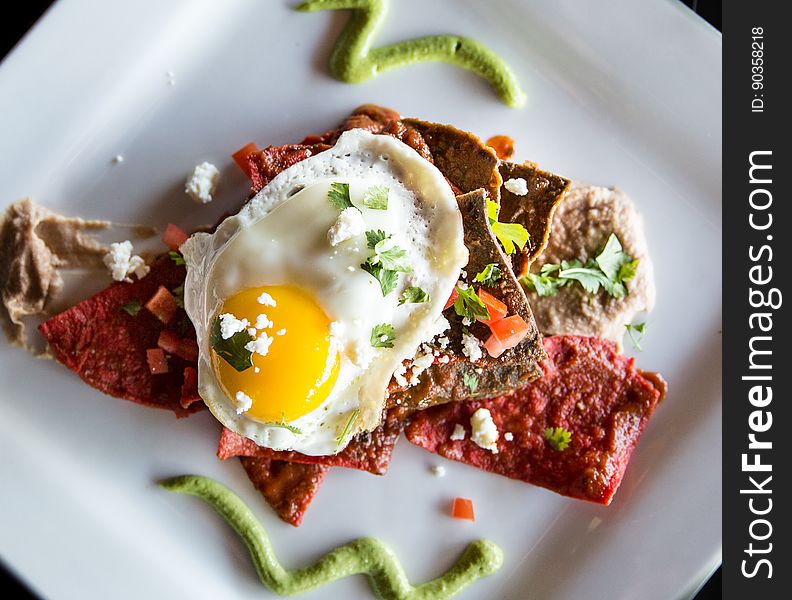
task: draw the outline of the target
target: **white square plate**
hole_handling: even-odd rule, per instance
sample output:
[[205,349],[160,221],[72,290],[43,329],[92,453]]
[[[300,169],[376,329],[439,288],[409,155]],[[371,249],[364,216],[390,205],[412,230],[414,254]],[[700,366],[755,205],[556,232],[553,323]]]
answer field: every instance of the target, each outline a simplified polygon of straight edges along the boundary
[[[250,485],[237,461],[222,463],[214,457],[218,426],[207,413],[177,422],[173,415],[102,396],[55,362],[37,361],[18,349],[0,343],[0,554],[33,588],[48,598],[266,598],[241,543],[212,512],[195,499],[168,494],[153,484],[160,477],[192,472],[213,476],[238,491],[265,523],[280,557],[289,568],[307,564],[335,546],[362,535],[375,535],[392,545],[413,581],[429,580],[451,564],[468,541],[483,536],[501,544],[507,560],[500,573],[465,590],[462,598],[590,598],[662,600],[689,595],[720,560],[721,530],[721,80],[720,35],[674,0],[550,1],[405,0],[395,1],[377,44],[433,33],[467,33],[492,47],[510,62],[529,95],[525,109],[505,108],[479,78],[445,64],[422,65],[392,71],[362,85],[344,85],[328,77],[328,51],[347,16],[340,13],[298,14],[292,0],[170,1],[61,0],[0,67],[0,186],[3,206],[26,195],[63,213],[120,221],[191,226],[210,222],[245,196],[247,185],[228,155],[247,141],[277,145],[328,129],[359,103],[376,102],[420,118],[452,123],[486,137],[503,132],[517,139],[517,156],[580,181],[624,188],[645,215],[660,295],[637,364],[664,373],[671,388],[640,443],[612,506],[594,506],[432,456],[403,441],[396,450],[389,474],[382,479],[345,469],[332,469],[299,530],[280,522]],[[223,168],[219,200],[198,208],[182,193],[185,176],[203,159]],[[307,594],[311,598],[369,598],[365,579],[359,576]],[[452,520],[444,514],[450,497],[471,496],[478,516],[474,525]],[[431,477],[427,467],[443,462],[447,477]]]

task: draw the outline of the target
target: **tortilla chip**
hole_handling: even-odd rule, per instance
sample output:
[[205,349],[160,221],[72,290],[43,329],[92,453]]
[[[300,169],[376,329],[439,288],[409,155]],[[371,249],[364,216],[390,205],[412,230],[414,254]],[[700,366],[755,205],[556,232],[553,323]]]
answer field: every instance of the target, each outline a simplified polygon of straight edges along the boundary
[[448,125],[426,122],[414,119],[403,119],[404,124],[420,133],[430,150],[436,166],[457,189],[459,193],[468,193],[483,187],[491,199],[498,201],[502,179],[498,169],[499,160],[494,150],[473,134]]
[[322,142],[309,145],[300,144],[294,145],[270,146],[252,154],[248,158],[249,170],[253,193],[257,193],[282,171],[291,166],[330,147]]
[[202,402],[191,402],[183,406],[181,400],[186,368],[196,365],[177,356],[169,356],[169,373],[155,375],[150,373],[146,356],[146,349],[156,348],[160,333],[167,329],[175,332],[181,337],[195,339],[195,333],[182,308],[166,327],[144,307],[134,317],[123,310],[124,306],[135,301],[145,305],[161,285],[172,290],[184,282],[185,269],[165,256],[154,262],[147,277],[130,283],[117,283],[44,322],[39,328],[46,339],[55,358],[77,374],[89,385],[107,394],[149,406],[172,410],[179,418],[205,408]]
[[[536,325],[524,290],[512,272],[507,258],[490,228],[486,210],[487,194],[481,189],[457,198],[464,223],[464,241],[471,255],[466,269],[470,283],[487,264],[494,263],[500,267],[502,276],[495,287],[487,290],[505,303],[509,314],[519,314],[530,327],[529,333],[521,343],[493,359],[485,350],[481,359],[474,364],[463,354],[462,335],[465,328],[460,317],[450,307],[444,313],[451,326],[446,335],[450,341],[448,348],[453,351],[455,359],[443,364],[436,361],[422,374],[417,385],[403,389],[391,387],[388,405],[421,410],[437,404],[467,400],[474,398],[486,398],[509,392],[541,376],[540,362],[546,358],[541,341],[541,335]],[[466,328],[483,343],[491,332],[486,325],[476,322]],[[464,382],[464,375],[474,375],[479,380],[473,393]]]
[[249,478],[255,487],[283,520],[296,527],[300,525],[305,512],[318,490],[328,470],[326,466],[292,463],[268,458],[242,457],[240,460]]
[[570,180],[539,169],[535,163],[527,162],[521,164],[502,162],[498,168],[504,182],[513,178],[522,178],[527,182],[528,194],[521,196],[515,195],[502,186],[500,193],[499,221],[518,223],[524,226],[530,234],[530,239],[524,248],[512,256],[513,268],[518,277],[527,274],[531,263],[542,253],[548,243],[553,215],[556,207],[563,198],[570,186]]
[[255,442],[224,427],[222,432],[216,455],[222,460],[237,456],[265,458],[308,464],[314,464],[352,468],[369,472],[378,475],[384,475],[387,470],[394,447],[402,430],[403,421],[394,413],[388,415],[376,430],[362,433],[347,445],[345,449],[336,455],[320,456],[310,456],[291,451],[277,451],[258,446]]
[[[407,438],[413,443],[447,458],[475,466],[484,470],[544,487],[564,495],[606,505],[610,503],[622,479],[633,449],[665,390],[665,384],[659,375],[643,373],[634,367],[634,360],[618,355],[614,343],[598,338],[563,336],[544,338],[544,345],[550,359],[542,364],[544,377],[511,394],[491,399],[435,407],[416,415],[406,430]],[[497,455],[470,441],[470,416],[481,407],[489,409],[500,433]],[[569,445],[564,451],[555,450],[545,438],[545,429],[561,427],[572,433]],[[464,425],[467,433],[465,440],[451,441],[450,436],[456,424]],[[512,432],[513,441],[505,440],[505,432]]]

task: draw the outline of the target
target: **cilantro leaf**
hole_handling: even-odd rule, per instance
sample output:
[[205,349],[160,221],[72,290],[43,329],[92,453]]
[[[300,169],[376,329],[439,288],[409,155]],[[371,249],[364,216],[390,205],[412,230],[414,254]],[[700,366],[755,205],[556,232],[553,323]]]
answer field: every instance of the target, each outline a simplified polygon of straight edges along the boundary
[[641,344],[642,339],[646,331],[647,326],[646,322],[635,324],[626,324],[625,327],[633,344],[639,351],[643,351]]
[[552,427],[545,429],[544,434],[546,440],[555,451],[564,451],[568,446],[571,441],[571,433],[563,428],[561,427]]
[[143,306],[140,300],[134,299],[129,302],[123,305],[121,309],[134,318],[139,313]]
[[370,342],[373,347],[382,348],[393,348],[395,337],[395,329],[392,324],[385,323],[381,323],[374,326],[371,331]]
[[526,288],[535,292],[541,297],[554,296],[557,294],[560,283],[557,278],[550,276],[545,276],[529,273],[520,279],[521,282]]
[[184,284],[180,284],[180,285],[172,289],[171,292],[178,307],[184,308]]
[[243,371],[253,366],[252,363],[252,353],[244,346],[253,339],[246,331],[241,331],[236,333],[228,339],[223,339],[221,333],[220,318],[216,317],[213,322],[210,334],[210,345],[219,356],[238,371]]
[[397,286],[398,276],[398,272],[384,269],[379,264],[373,265],[368,261],[360,265],[361,269],[362,269],[370,274],[379,281],[383,298],[394,291]]
[[612,281],[619,281],[618,277],[622,266],[627,263],[631,262],[633,259],[623,251],[621,244],[616,235],[612,232],[607,240],[605,245],[598,255],[596,255],[594,259],[601,270]]
[[399,305],[407,303],[422,303],[430,301],[430,296],[426,291],[419,287],[412,286],[405,289],[402,294],[399,301]]
[[611,297],[621,298],[627,295],[628,291],[624,283],[634,278],[637,271],[638,259],[634,259],[624,252],[617,236],[611,233],[602,250],[585,264],[579,260],[563,261],[559,264],[544,264],[538,275],[530,273],[520,280],[528,290],[534,291],[540,296],[554,296],[560,287],[568,286],[576,282],[589,294],[597,294],[602,287]]
[[398,246],[389,246],[389,240],[393,237],[380,230],[370,230],[365,232],[368,247],[375,253],[367,259],[365,263],[361,264],[361,268],[369,273],[379,281],[383,295],[386,296],[394,290],[396,286],[399,272],[411,272],[412,268],[409,263],[406,251]]
[[336,182],[331,184],[330,189],[327,194],[327,198],[334,207],[341,211],[349,207],[353,206],[350,199],[349,184],[345,183]]
[[475,374],[469,373],[463,373],[463,383],[470,393],[475,393],[478,387],[479,379]]
[[335,439],[338,448],[340,447],[346,439],[353,425],[359,416],[359,410],[355,409],[352,412],[344,428],[340,434]]
[[369,230],[365,232],[368,248],[374,250],[379,243],[390,238],[391,236],[386,234],[383,230]]
[[489,319],[489,313],[486,306],[476,293],[474,289],[470,287],[463,289],[457,286],[458,296],[453,305],[457,315],[473,320],[477,318]]
[[376,210],[387,210],[388,206],[388,201],[389,187],[382,185],[376,185],[367,189],[362,198],[362,203],[365,207]]
[[186,264],[184,259],[181,253],[177,251],[168,251],[168,255],[175,265],[181,266]]
[[475,281],[481,283],[487,287],[492,287],[501,277],[501,270],[496,263],[488,263],[475,277]]
[[504,250],[507,254],[514,254],[516,250],[515,246],[523,249],[531,237],[525,227],[517,223],[502,223],[497,221],[498,211],[498,207],[497,203],[491,200],[487,200],[487,212],[490,226],[493,232],[503,246]]
[[263,423],[264,425],[286,429],[293,433],[293,434],[300,435],[303,433],[301,429],[287,423],[285,419],[285,415],[282,411],[281,416],[281,422],[276,422],[272,421]]

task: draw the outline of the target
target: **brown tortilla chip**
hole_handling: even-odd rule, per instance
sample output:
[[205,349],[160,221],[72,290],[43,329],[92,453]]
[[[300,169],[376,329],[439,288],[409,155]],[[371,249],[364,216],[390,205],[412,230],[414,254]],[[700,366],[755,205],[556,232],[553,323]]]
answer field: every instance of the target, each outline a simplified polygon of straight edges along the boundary
[[436,166],[461,193],[471,192],[480,188],[484,189],[492,200],[498,201],[502,179],[498,169],[499,160],[494,150],[473,134],[448,125],[426,122],[414,119],[405,119],[401,122],[420,133],[430,150]]
[[530,264],[542,253],[548,242],[553,214],[558,203],[562,200],[570,185],[570,180],[539,169],[535,163],[527,162],[521,164],[506,162],[501,162],[499,170],[504,182],[513,178],[522,178],[527,182],[528,194],[521,196],[515,195],[502,186],[500,193],[500,202],[499,221],[518,223],[524,226],[530,234],[530,239],[524,248],[512,256],[513,268],[518,277],[527,274]]
[[278,451],[258,446],[255,442],[224,427],[218,444],[217,457],[223,460],[236,456],[267,458],[307,464],[315,464],[353,468],[379,475],[386,473],[393,449],[403,428],[403,421],[394,411],[390,411],[378,428],[370,432],[364,432],[355,437],[344,450],[335,455],[319,456],[311,456],[292,451]]
[[320,486],[329,468],[321,465],[310,465],[294,463],[266,458],[244,457],[240,459],[249,478],[255,487],[283,520],[296,527],[301,523],[304,514]]
[[[510,392],[539,377],[541,373],[540,362],[547,358],[542,346],[542,337],[536,325],[525,293],[511,270],[508,257],[503,252],[490,227],[486,210],[487,193],[482,189],[457,197],[464,224],[464,241],[471,255],[466,270],[469,282],[488,264],[495,263],[501,268],[501,278],[495,287],[486,289],[507,305],[508,314],[519,314],[531,328],[525,339],[515,347],[505,351],[499,358],[493,358],[483,349],[483,357],[473,364],[462,351],[463,322],[451,307],[444,312],[451,326],[446,335],[450,340],[448,348],[453,351],[456,359],[443,364],[437,361],[421,374],[419,383],[406,389],[391,386],[388,405],[421,410],[433,405],[479,398],[487,398]],[[491,333],[485,324],[474,322],[467,329],[483,343]],[[475,375],[479,380],[474,393],[464,383],[464,374]]]

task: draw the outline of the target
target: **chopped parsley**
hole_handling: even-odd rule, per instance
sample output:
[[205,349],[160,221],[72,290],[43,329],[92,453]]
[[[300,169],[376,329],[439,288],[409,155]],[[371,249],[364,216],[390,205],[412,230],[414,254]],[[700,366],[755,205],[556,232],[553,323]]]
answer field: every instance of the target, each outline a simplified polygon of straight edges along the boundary
[[123,305],[121,309],[134,318],[139,313],[143,306],[140,300],[134,299],[129,302]]
[[478,282],[487,287],[493,287],[502,276],[501,270],[496,263],[488,263],[475,277],[475,281]]
[[478,387],[479,379],[475,374],[469,373],[463,373],[463,383],[470,393],[475,393]]
[[399,305],[407,303],[422,303],[430,301],[430,296],[426,291],[419,287],[410,286],[403,291],[399,301]]
[[281,422],[265,422],[264,425],[286,429],[296,435],[300,435],[303,433],[301,429],[287,423],[285,419],[285,415],[282,411],[281,416]]
[[352,427],[359,416],[359,410],[355,409],[352,412],[345,426],[340,434],[335,439],[338,448],[340,447],[346,439]]
[[344,183],[335,182],[331,184],[330,189],[327,194],[327,198],[334,207],[341,211],[353,205],[350,199],[349,184]]
[[365,207],[376,210],[387,210],[388,206],[388,201],[389,187],[382,185],[376,185],[367,189],[362,198],[362,203]]
[[370,230],[365,232],[368,247],[375,253],[359,266],[379,281],[384,298],[396,288],[399,272],[411,272],[412,268],[409,264],[405,250],[395,245],[390,245],[391,236],[380,230]]
[[534,291],[540,296],[555,296],[560,288],[577,282],[587,293],[596,294],[602,288],[610,295],[616,298],[624,297],[628,292],[625,283],[635,277],[639,259],[634,259],[624,252],[617,236],[612,232],[605,245],[597,255],[585,263],[579,260],[563,261],[559,264],[545,264],[538,274],[530,273],[521,279],[526,288]]
[[180,285],[172,289],[171,292],[177,305],[181,308],[184,308],[184,284],[180,284]]
[[530,236],[528,231],[521,224],[515,223],[502,223],[497,221],[498,211],[498,204],[491,200],[487,200],[487,212],[490,226],[493,232],[503,246],[506,254],[514,254],[516,250],[515,246],[523,249],[529,240]]
[[545,429],[544,434],[546,440],[555,451],[564,451],[568,446],[571,440],[571,433],[563,428],[561,427],[552,427]]
[[489,319],[489,313],[486,306],[471,286],[466,289],[456,286],[458,296],[453,304],[456,314],[463,317],[466,317],[472,321],[481,318],[487,320]]
[[646,331],[647,325],[646,321],[638,324],[626,324],[625,327],[633,344],[639,351],[643,351],[641,344],[642,339]]
[[395,339],[395,330],[393,326],[387,323],[381,323],[374,326],[371,331],[370,342],[373,347],[380,348],[391,348],[395,345],[393,343]]
[[173,250],[168,252],[168,255],[175,265],[181,266],[186,264],[184,259],[181,253]]
[[252,355],[251,351],[246,349],[245,345],[253,339],[246,331],[241,331],[236,333],[227,339],[223,339],[221,333],[220,318],[216,317],[213,321],[210,336],[210,345],[219,356],[238,371],[243,371],[253,366],[252,363]]

